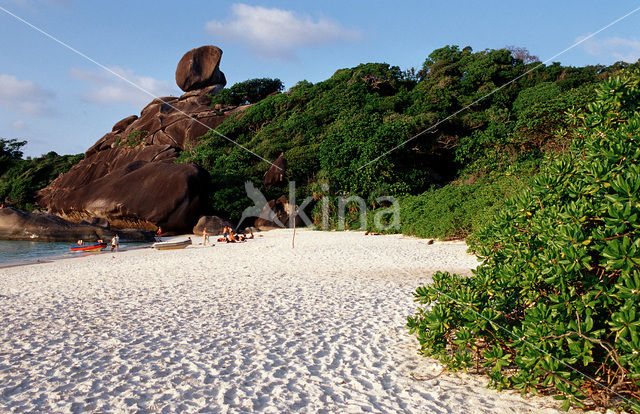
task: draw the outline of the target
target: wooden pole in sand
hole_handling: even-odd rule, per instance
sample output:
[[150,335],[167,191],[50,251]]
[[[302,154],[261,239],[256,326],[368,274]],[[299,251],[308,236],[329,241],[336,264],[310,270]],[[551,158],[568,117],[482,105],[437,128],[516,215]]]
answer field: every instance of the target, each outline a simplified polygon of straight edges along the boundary
[[296,220],[297,210],[295,206],[292,206],[291,209],[290,219],[293,218],[293,228],[292,245],[292,249],[296,248],[294,244],[295,240],[296,224]]

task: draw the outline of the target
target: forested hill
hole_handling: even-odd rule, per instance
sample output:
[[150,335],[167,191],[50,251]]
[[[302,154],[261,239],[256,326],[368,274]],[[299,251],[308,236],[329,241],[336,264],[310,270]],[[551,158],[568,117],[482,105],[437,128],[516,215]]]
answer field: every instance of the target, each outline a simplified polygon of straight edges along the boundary
[[[285,93],[269,94],[283,86],[278,79],[254,79],[237,84],[212,97],[212,104],[217,112],[250,101],[252,105],[223,122],[216,130],[262,157],[273,161],[282,152],[288,162],[287,179],[296,183],[299,200],[309,195],[319,196],[358,195],[367,200],[371,209],[376,207],[375,199],[383,194],[399,197],[404,206],[402,231],[420,236],[451,237],[465,236],[533,173],[544,155],[564,151],[572,136],[564,114],[568,109],[584,107],[594,98],[594,86],[630,65],[622,63],[609,66],[565,67],[559,64],[543,65],[521,49],[474,51],[469,47],[446,46],[431,53],[419,69],[406,70],[384,63],[366,63],[353,68],[337,70],[331,78],[315,84],[302,80]],[[195,162],[211,172],[211,188],[207,211],[234,220],[253,202],[245,196],[244,182],[250,180],[259,185],[269,165],[244,149],[209,131],[205,136],[188,143],[178,162]],[[33,194],[77,161],[79,157],[68,157],[57,162],[54,154],[47,154],[45,162],[56,166],[43,176],[42,161],[4,163],[0,175],[0,200],[8,197],[20,208],[33,208]],[[269,200],[288,193],[288,187],[261,188]],[[505,179],[504,170],[508,166],[521,172],[518,179]],[[12,158],[11,152],[4,151],[2,156]],[[3,140],[8,145],[18,142]]]
[[[256,103],[242,113],[224,122],[218,131],[272,161],[283,151],[289,164],[288,179],[296,182],[300,194],[322,194],[321,183],[329,184],[329,193],[358,195],[372,202],[379,194],[400,196],[421,193],[434,186],[443,186],[464,176],[480,177],[518,162],[541,158],[544,153],[560,151],[567,143],[554,132],[566,128],[565,111],[572,107],[582,107],[592,99],[594,85],[623,69],[627,64],[609,66],[565,67],[559,64],[543,65],[533,59],[520,59],[507,49],[474,52],[468,47],[447,46],[431,53],[419,70],[405,70],[383,63],[362,64],[354,68],[338,70],[330,79],[314,84],[302,80],[285,93],[274,95]],[[259,183],[269,165],[216,134],[210,133],[192,144],[192,149],[183,153],[180,160],[200,164],[211,172],[213,188],[211,207],[216,213],[235,218],[251,202],[245,197],[243,183],[247,178]],[[404,144],[406,140],[444,119],[448,119],[435,128]],[[274,196],[287,191],[278,188],[264,190]],[[214,103],[225,104],[224,99],[214,97]],[[454,118],[446,118],[471,104]],[[373,162],[376,158],[398,146],[398,148]]]
[[83,158],[83,154],[71,155],[59,155],[53,151],[36,158],[27,157],[23,160],[22,148],[27,142],[14,139],[0,139],[0,203],[9,204],[24,210],[31,210],[38,207],[34,204],[36,191],[46,186],[54,179],[69,169]]

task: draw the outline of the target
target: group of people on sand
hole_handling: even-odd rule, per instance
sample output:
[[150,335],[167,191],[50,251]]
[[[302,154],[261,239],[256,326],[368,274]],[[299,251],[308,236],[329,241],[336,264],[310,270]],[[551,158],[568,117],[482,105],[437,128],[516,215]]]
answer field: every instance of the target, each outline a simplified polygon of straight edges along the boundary
[[238,233],[234,232],[230,226],[228,226],[223,229],[223,239],[218,241],[224,241],[228,243],[240,242],[244,242],[248,239],[253,239],[254,237],[253,232],[254,231],[250,230],[250,237],[243,233]]
[[[228,226],[223,228],[222,237],[217,240],[219,242],[234,243],[239,242],[243,242],[250,239],[254,238],[253,232],[250,228],[250,235],[248,236],[244,233],[238,233],[234,231],[232,227]],[[203,241],[202,243],[205,247],[209,242],[209,233],[207,232],[207,228],[203,228]],[[162,230],[159,226],[156,235],[156,241],[161,242],[162,240]]]
[[[115,233],[110,242],[111,247],[110,250],[112,253],[115,249],[116,253],[119,249],[119,234]],[[85,242],[81,239],[77,241],[77,245],[82,246]],[[98,239],[96,243],[100,244],[104,243],[102,239]]]
[[[217,240],[219,242],[234,243],[239,242],[243,242],[249,239],[253,239],[254,237],[252,230],[250,230],[250,235],[248,236],[242,233],[237,233],[229,226],[223,227],[223,232],[222,237]],[[209,235],[205,227],[203,230],[203,246],[206,246],[209,241]]]
[[[227,226],[223,228],[223,236],[216,241],[221,242],[232,243],[243,242],[254,238],[253,230],[249,228],[250,234],[248,237],[245,233],[236,233],[231,226]],[[116,232],[110,242],[110,250],[111,252],[119,250],[119,236]],[[205,227],[203,230],[203,246],[206,246],[209,242],[209,235]],[[162,242],[162,228],[158,227],[155,238],[157,242]],[[81,245],[85,242],[79,239],[76,244]],[[103,240],[98,240],[97,243],[103,243]]]

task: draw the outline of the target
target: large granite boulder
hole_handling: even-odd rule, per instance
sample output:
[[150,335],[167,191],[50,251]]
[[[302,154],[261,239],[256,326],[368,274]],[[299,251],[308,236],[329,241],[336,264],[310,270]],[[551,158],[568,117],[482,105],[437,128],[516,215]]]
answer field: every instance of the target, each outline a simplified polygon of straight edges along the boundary
[[205,170],[193,164],[176,164],[167,161],[155,162],[137,159],[121,165],[114,163],[106,174],[94,174],[106,165],[98,161],[94,164],[87,162],[76,165],[68,172],[39,193],[39,203],[48,207],[52,212],[70,221],[79,222],[88,217],[99,217],[107,219],[113,228],[138,228],[155,231],[159,225],[167,231],[189,231],[201,213],[202,201],[206,196],[207,186],[209,181],[208,174]]
[[194,143],[210,129],[215,129],[228,117],[247,108],[245,107],[230,107],[218,110],[210,106],[210,95],[215,95],[222,90],[224,86],[217,84],[186,93],[180,97],[164,97],[155,99],[142,110],[140,116],[133,115],[117,122],[111,131],[103,136],[91,147],[84,153],[87,157],[99,152],[113,148],[164,145],[180,150]]
[[197,236],[202,236],[204,228],[206,228],[209,235],[219,235],[223,233],[223,229],[228,226],[230,227],[233,225],[228,221],[216,216],[201,216],[196,224],[193,229],[193,234]]
[[[259,217],[255,220],[254,227],[255,227],[262,231],[278,228],[287,227],[291,227],[293,223],[290,222],[290,215],[292,212],[292,206],[287,197],[282,196],[277,199],[269,201],[264,207]],[[301,226],[303,222],[300,216],[296,215],[295,217],[296,221],[295,222],[296,226]]]
[[[9,207],[0,208],[0,239],[9,240],[24,240],[50,242],[75,242],[81,239],[87,242],[94,242],[100,239],[107,241],[115,234],[107,228],[98,225],[73,223],[55,215],[46,213],[30,213]],[[117,230],[122,241],[153,241],[153,236],[152,232],[134,229]]]
[[108,220],[104,218],[91,217],[89,218],[84,219],[79,223],[82,224],[86,224],[94,226],[96,226],[109,230],[110,228],[110,224]]
[[226,85],[226,80],[223,73],[219,69],[219,64],[222,54],[222,50],[215,46],[202,46],[191,50],[184,55],[179,62],[176,70],[175,77],[177,85],[184,91],[190,91],[216,84]]
[[192,164],[174,164],[181,151],[192,148],[209,129],[214,129],[230,116],[244,110],[247,106],[218,108],[210,107],[211,95],[221,92],[226,82],[218,67],[222,51],[214,46],[205,46],[188,52],[179,63],[176,76],[179,86],[189,91],[179,97],[172,96],[153,99],[138,115],[132,115],[116,122],[112,129],[87,150],[83,160],[38,193],[38,204],[66,219],[77,222],[93,217],[107,219],[113,228],[139,228],[154,231],[160,225],[166,232],[190,232],[201,214],[209,177],[206,171]]
[[265,172],[263,183],[268,186],[277,185],[281,184],[285,182],[285,177],[287,165],[286,160],[284,157],[284,153],[281,153],[277,159],[273,163],[269,169]]
[[130,116],[125,118],[121,120],[114,125],[112,129],[112,132],[119,132],[123,131],[132,123],[139,118],[138,117],[137,115],[132,115]]

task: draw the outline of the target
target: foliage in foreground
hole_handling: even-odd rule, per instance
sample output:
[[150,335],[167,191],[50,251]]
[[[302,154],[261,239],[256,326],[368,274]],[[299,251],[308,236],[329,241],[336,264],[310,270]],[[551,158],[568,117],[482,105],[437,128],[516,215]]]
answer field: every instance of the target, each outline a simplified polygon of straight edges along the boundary
[[434,276],[434,284],[418,288],[413,295],[423,306],[408,321],[409,330],[419,338],[422,354],[437,357],[451,369],[474,367],[486,373],[496,388],[512,387],[527,392],[551,392],[564,401],[563,408],[619,405],[640,413],[640,313],[638,309],[640,288],[640,116],[640,72],[636,71],[605,82],[597,89],[597,100],[584,112],[573,113],[572,118],[578,126],[569,154],[553,162],[536,179],[532,186],[514,198],[493,222],[476,235],[474,246],[483,262],[470,279],[442,272]]
[[25,145],[26,141],[0,139],[0,202],[10,201],[12,206],[25,210],[33,210],[35,206],[35,193],[46,186],[61,174],[66,172],[83,158],[83,154],[61,156],[54,152],[50,152],[40,157],[23,159],[21,148]]

